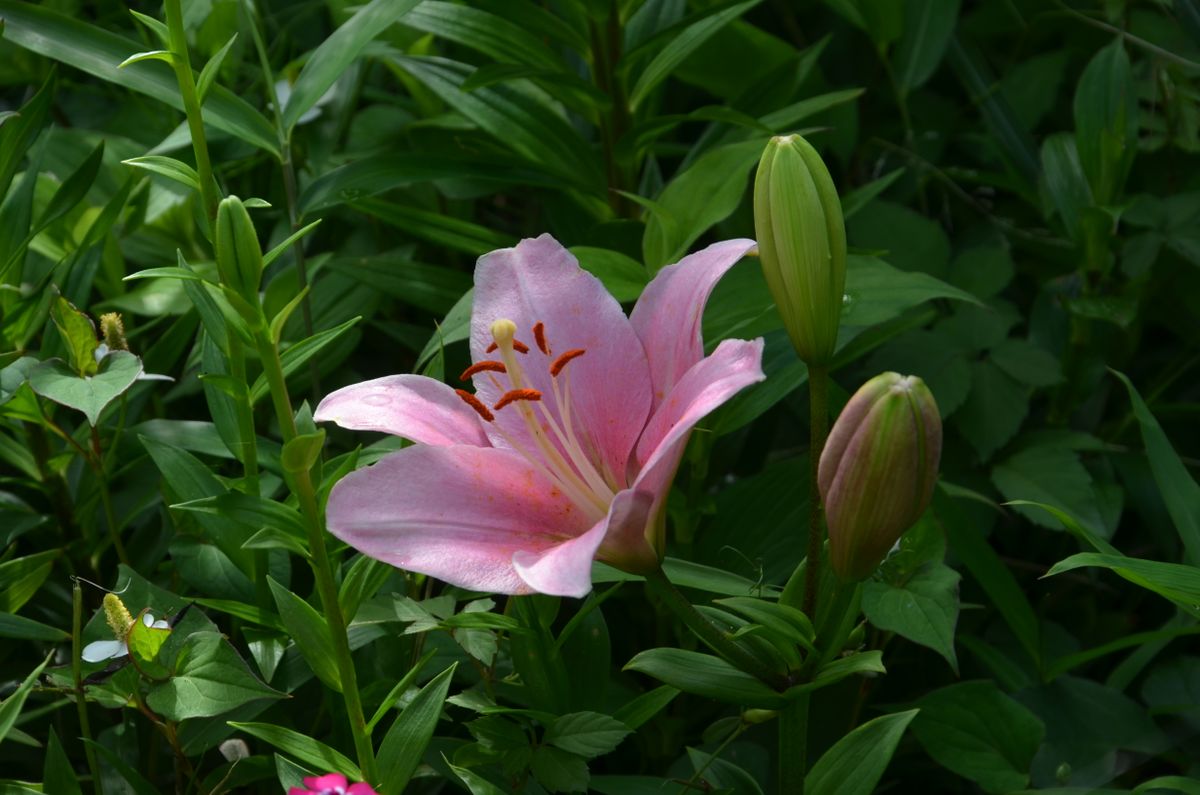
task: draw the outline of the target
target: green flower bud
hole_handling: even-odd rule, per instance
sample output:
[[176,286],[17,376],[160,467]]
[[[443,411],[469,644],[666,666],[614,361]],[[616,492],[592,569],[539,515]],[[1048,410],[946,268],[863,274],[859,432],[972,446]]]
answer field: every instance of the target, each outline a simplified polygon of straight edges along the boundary
[[255,229],[248,212],[239,198],[231,195],[220,203],[217,214],[215,247],[219,275],[222,283],[254,306],[258,304],[258,292],[263,269],[263,257]]
[[801,359],[811,365],[826,365],[831,359],[835,348],[845,285],[846,263],[846,240],[841,205],[832,178],[816,150],[799,135],[777,136],[768,143],[760,162],[755,181],[754,211],[757,242],[764,275],[788,333]]
[[871,379],[854,394],[834,424],[819,461],[818,482],[829,530],[829,547],[831,567],[843,579],[860,580],[870,576],[902,534],[918,520],[928,506],[937,477],[942,441],[942,427],[938,407],[932,394],[920,378],[888,372]]

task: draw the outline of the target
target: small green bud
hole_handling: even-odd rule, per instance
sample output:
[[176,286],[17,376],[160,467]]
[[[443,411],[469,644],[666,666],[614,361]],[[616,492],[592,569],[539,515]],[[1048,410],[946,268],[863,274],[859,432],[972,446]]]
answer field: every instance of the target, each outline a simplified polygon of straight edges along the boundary
[[929,504],[937,477],[942,441],[942,427],[938,407],[932,394],[920,378],[888,372],[871,379],[853,395],[834,424],[819,461],[818,484],[828,524],[830,561],[835,572],[843,579],[860,580],[870,576],[902,534],[918,520]]
[[811,365],[825,365],[831,360],[836,344],[846,276],[846,238],[841,206],[832,178],[816,150],[798,134],[771,138],[762,156],[755,180],[754,211],[756,234],[764,276],[792,342],[802,360]]
[[230,196],[220,203],[217,215],[215,249],[220,281],[254,306],[258,306],[258,292],[263,269],[262,252],[253,223],[243,203],[235,196]]

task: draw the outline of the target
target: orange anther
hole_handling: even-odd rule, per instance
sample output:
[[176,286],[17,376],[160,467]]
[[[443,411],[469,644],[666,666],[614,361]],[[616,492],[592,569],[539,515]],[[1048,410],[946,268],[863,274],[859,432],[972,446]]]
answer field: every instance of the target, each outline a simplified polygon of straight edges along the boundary
[[[529,349],[527,345],[519,341],[514,339],[512,344],[515,351],[525,354],[528,353]],[[499,349],[497,343],[493,342],[485,350],[486,353],[493,353]]]
[[552,377],[558,376],[567,363],[575,358],[579,357],[585,353],[585,349],[572,349],[565,352],[555,359],[550,368],[550,373]]
[[506,373],[506,366],[501,362],[489,360],[485,360],[476,363],[465,369],[460,376],[460,380],[464,381],[468,380],[477,373],[486,371],[502,373]]
[[461,389],[456,389],[455,392],[465,403],[471,407],[486,421],[491,422],[494,420],[494,416],[484,403],[477,398],[474,394]]
[[548,356],[550,355],[550,349],[545,338],[545,328],[543,323],[540,321],[534,325],[532,329],[537,346],[542,353]]
[[498,401],[494,404],[493,409],[498,411],[513,402],[522,400],[529,401],[539,401],[543,398],[541,392],[535,389],[516,389],[504,393]]

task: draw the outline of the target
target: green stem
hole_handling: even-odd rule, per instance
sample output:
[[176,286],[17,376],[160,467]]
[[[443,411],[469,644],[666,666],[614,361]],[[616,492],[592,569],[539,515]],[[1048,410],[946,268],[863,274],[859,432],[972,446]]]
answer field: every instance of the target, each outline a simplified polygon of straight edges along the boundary
[[75,699],[82,737],[89,742],[84,743],[86,759],[96,795],[103,795],[103,786],[94,749],[91,743],[93,739],[87,710],[86,695],[82,682],[82,589],[77,579],[73,585],[72,659],[72,679],[75,692]]
[[[261,496],[259,469],[257,457],[257,439],[252,405],[249,398],[249,385],[246,372],[245,350],[243,341],[234,334],[229,334],[228,339],[228,352],[231,376],[241,389],[234,403],[239,439],[238,459],[242,462],[243,472],[242,490],[253,497]],[[266,576],[268,569],[268,557],[266,549],[256,549],[252,555],[253,568],[251,579],[255,582],[256,598],[261,608],[270,608],[272,601]]]
[[802,612],[814,618],[817,605],[817,598],[821,572],[821,557],[824,541],[824,532],[822,524],[821,502],[818,484],[818,466],[828,433],[828,370],[824,367],[810,365],[808,375],[810,399],[809,497],[808,552],[806,560],[805,592]]
[[186,34],[183,25],[183,15],[180,0],[164,0],[164,6],[172,65],[175,72],[192,141],[199,179],[201,196],[210,225],[215,222],[218,204],[216,188],[205,135],[200,102],[190,64]]
[[127,566],[132,566],[117,526],[109,488],[104,467],[101,443],[98,430],[93,425],[90,430],[92,448],[90,459],[94,473],[97,479],[104,516],[109,536],[121,562]]
[[660,567],[644,577],[651,591],[707,645],[735,666],[759,679],[778,691],[786,690],[790,683],[785,676],[774,671],[752,654],[727,636],[724,632],[702,615],[695,608],[667,577]]
[[780,711],[778,728],[779,736],[779,792],[803,795],[807,768],[807,731],[810,694],[805,693],[792,701]]
[[[332,565],[326,548],[323,525],[316,491],[309,470],[303,469],[291,475],[290,484],[297,498],[307,534],[312,566],[325,617],[330,629],[352,736],[360,766],[368,782],[376,785],[380,782],[370,734],[367,729],[348,639],[346,622],[340,606]],[[269,336],[266,328],[261,325],[255,332],[255,339],[285,445],[298,435],[278,349]]]

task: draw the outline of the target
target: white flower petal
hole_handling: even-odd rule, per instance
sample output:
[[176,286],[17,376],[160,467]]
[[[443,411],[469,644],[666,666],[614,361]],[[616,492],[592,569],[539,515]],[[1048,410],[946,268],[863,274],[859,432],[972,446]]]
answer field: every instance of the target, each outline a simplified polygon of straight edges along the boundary
[[95,663],[128,655],[128,649],[125,642],[114,640],[98,641],[87,644],[81,652],[81,657],[84,662]]

